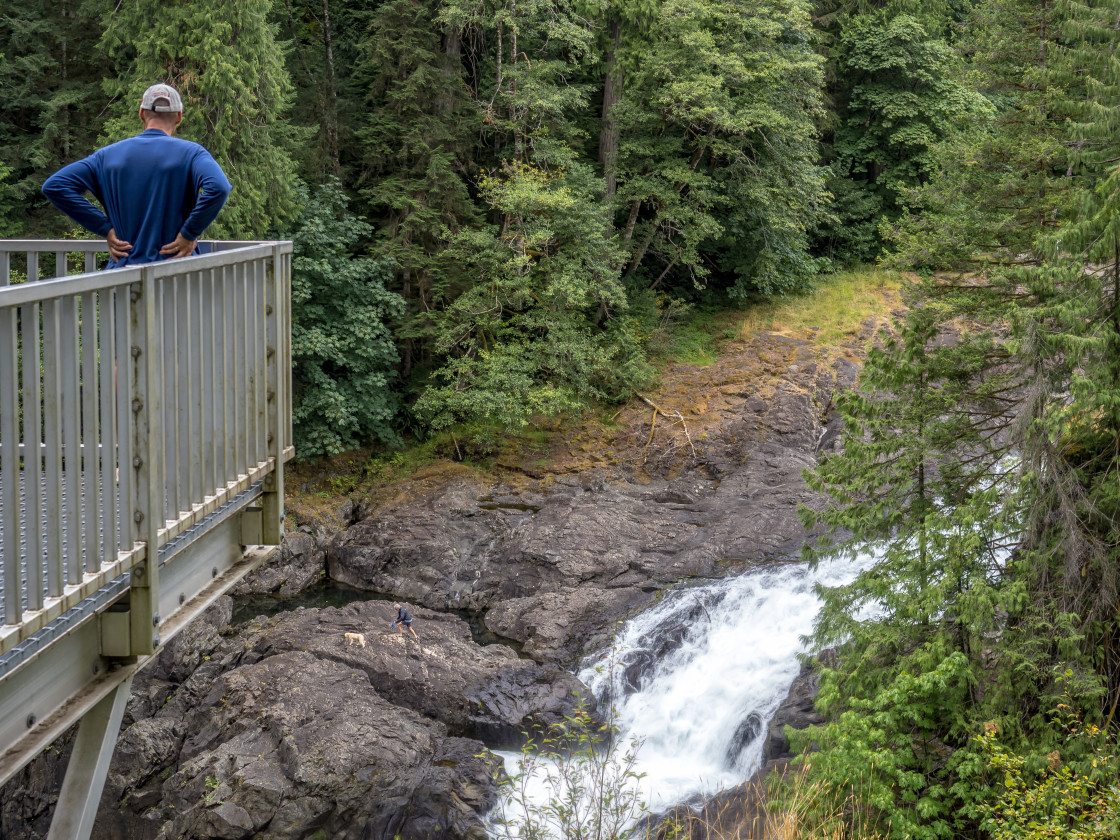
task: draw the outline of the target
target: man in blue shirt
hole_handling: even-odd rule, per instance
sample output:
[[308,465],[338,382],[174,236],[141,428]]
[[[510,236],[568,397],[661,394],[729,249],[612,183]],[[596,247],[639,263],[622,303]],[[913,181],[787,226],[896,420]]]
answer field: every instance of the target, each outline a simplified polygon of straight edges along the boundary
[[[159,84],[149,87],[142,97],[139,113],[144,129],[140,134],[108,146],[79,161],[67,165],[48,178],[41,189],[54,206],[82,226],[107,240],[111,257],[109,269],[196,254],[198,239],[226,202],[231,188],[223,171],[207,150],[197,144],[173,136],[182,119],[182,99],[171,85]],[[88,191],[104,207],[104,213],[84,197]]]

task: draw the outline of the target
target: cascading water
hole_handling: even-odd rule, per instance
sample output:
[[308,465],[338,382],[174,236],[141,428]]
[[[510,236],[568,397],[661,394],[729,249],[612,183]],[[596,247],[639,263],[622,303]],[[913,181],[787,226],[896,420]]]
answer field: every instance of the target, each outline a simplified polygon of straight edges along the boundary
[[[624,742],[636,738],[641,742],[636,770],[645,774],[640,793],[653,813],[741,783],[758,770],[769,723],[799,672],[798,654],[806,650],[801,638],[810,632],[821,603],[814,591],[815,584],[837,585],[851,581],[876,558],[870,553],[853,559],[823,563],[815,571],[800,563],[757,569],[740,576],[670,591],[661,601],[624,625],[612,650],[588,658],[579,674],[605,708],[613,700],[615,723]],[[516,770],[517,754],[506,754],[507,768]]]

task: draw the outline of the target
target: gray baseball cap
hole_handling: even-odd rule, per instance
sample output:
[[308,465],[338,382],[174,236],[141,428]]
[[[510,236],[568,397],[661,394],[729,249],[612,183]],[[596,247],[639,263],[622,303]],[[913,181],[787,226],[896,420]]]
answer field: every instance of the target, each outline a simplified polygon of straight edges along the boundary
[[[150,86],[143,94],[141,105],[142,109],[158,112],[181,112],[183,108],[181,97],[173,86],[161,83]],[[162,102],[159,100],[167,100]]]

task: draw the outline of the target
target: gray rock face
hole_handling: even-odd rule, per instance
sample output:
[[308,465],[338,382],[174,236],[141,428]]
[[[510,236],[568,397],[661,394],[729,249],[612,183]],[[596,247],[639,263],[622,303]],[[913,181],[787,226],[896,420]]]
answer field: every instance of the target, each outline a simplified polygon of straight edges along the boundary
[[287,597],[294,597],[319,581],[325,568],[325,551],[314,535],[298,531],[286,535],[279,551],[265,563],[246,576],[231,594],[237,597],[265,594]]
[[770,722],[763,754],[763,764],[776,760],[793,758],[789,742],[784,733],[786,725],[796,730],[823,723],[824,719],[815,709],[814,702],[818,692],[819,682],[819,674],[809,666],[803,666],[800,673],[793,683],[787,696]]
[[[574,708],[576,695],[588,691],[578,679],[565,671],[518,658],[509,648],[499,645],[481,647],[472,642],[468,625],[455,616],[412,607],[417,638],[389,627],[397,612],[385,601],[370,601],[337,609],[303,610],[279,615],[244,656],[244,662],[301,650],[362,673],[379,697],[443,723],[452,735],[481,739],[493,746],[520,744],[520,733],[537,724],[546,725],[560,720]],[[344,633],[361,633],[366,641],[364,646],[346,640]]]
[[[162,801],[156,809],[164,819],[158,838],[305,837],[317,830],[332,838],[427,837],[433,828],[453,836],[482,836],[477,813],[489,805],[494,792],[485,760],[473,757],[483,746],[458,740],[444,746],[445,727],[378,696],[362,672],[307,652],[280,653],[220,676],[201,706],[183,720],[185,737],[180,753],[180,769],[161,786]],[[415,820],[408,811],[412,800],[427,801],[425,786],[436,780],[448,806]],[[447,798],[450,790],[459,793],[457,801]]]
[[[775,334],[710,367],[688,372],[698,380],[657,397],[687,415],[688,440],[680,425],[650,424],[652,411],[640,403],[625,410],[625,433],[607,456],[580,454],[581,465],[530,481],[495,482],[460,473],[403,484],[393,498],[375,505],[351,503],[340,515],[348,527],[332,536],[292,533],[275,559],[246,579],[235,594],[298,594],[320,578],[325,567],[331,579],[409,603],[419,639],[397,636],[390,604],[374,600],[337,609],[297,610],[229,632],[230,606],[226,599],[180,636],[136,680],[94,831],[97,840],[171,840],[175,838],[449,838],[482,838],[482,814],[496,797],[496,764],[484,745],[510,745],[526,727],[557,720],[571,710],[582,684],[556,666],[570,664],[611,637],[614,623],[646,606],[658,590],[689,577],[716,576],[790,555],[805,537],[795,508],[817,502],[800,475],[836,437],[827,416],[835,391],[854,380],[855,365],[841,358],[826,365],[811,345]],[[70,748],[66,737],[0,790],[0,838],[43,839]],[[744,728],[740,741],[766,737],[769,759],[784,752],[781,725],[808,720],[814,685],[796,686],[768,733]],[[475,646],[466,624],[445,610],[483,611],[489,631],[521,644],[527,660],[502,645]],[[756,789],[748,786],[719,800],[749,811]],[[626,676],[637,688],[649,663],[634,662]],[[348,642],[345,633],[362,633],[366,646]],[[668,627],[663,648],[675,644]],[[587,454],[593,442],[572,447]]]

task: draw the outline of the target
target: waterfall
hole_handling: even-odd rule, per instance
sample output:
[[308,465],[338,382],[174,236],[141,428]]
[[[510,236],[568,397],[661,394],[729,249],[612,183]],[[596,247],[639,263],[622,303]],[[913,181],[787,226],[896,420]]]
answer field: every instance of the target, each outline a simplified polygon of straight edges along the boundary
[[[640,784],[642,796],[654,814],[743,782],[760,767],[769,724],[800,669],[798,655],[806,650],[802,637],[810,633],[821,604],[813,589],[819,583],[829,586],[847,583],[876,560],[869,552],[854,559],[822,563],[815,571],[803,563],[769,566],[727,579],[669,590],[659,602],[624,624],[613,647],[586,659],[578,676],[594,691],[604,708],[613,699],[616,726],[623,741],[635,738],[641,742],[636,769],[645,775]],[[518,753],[505,753],[506,767],[516,771]]]

